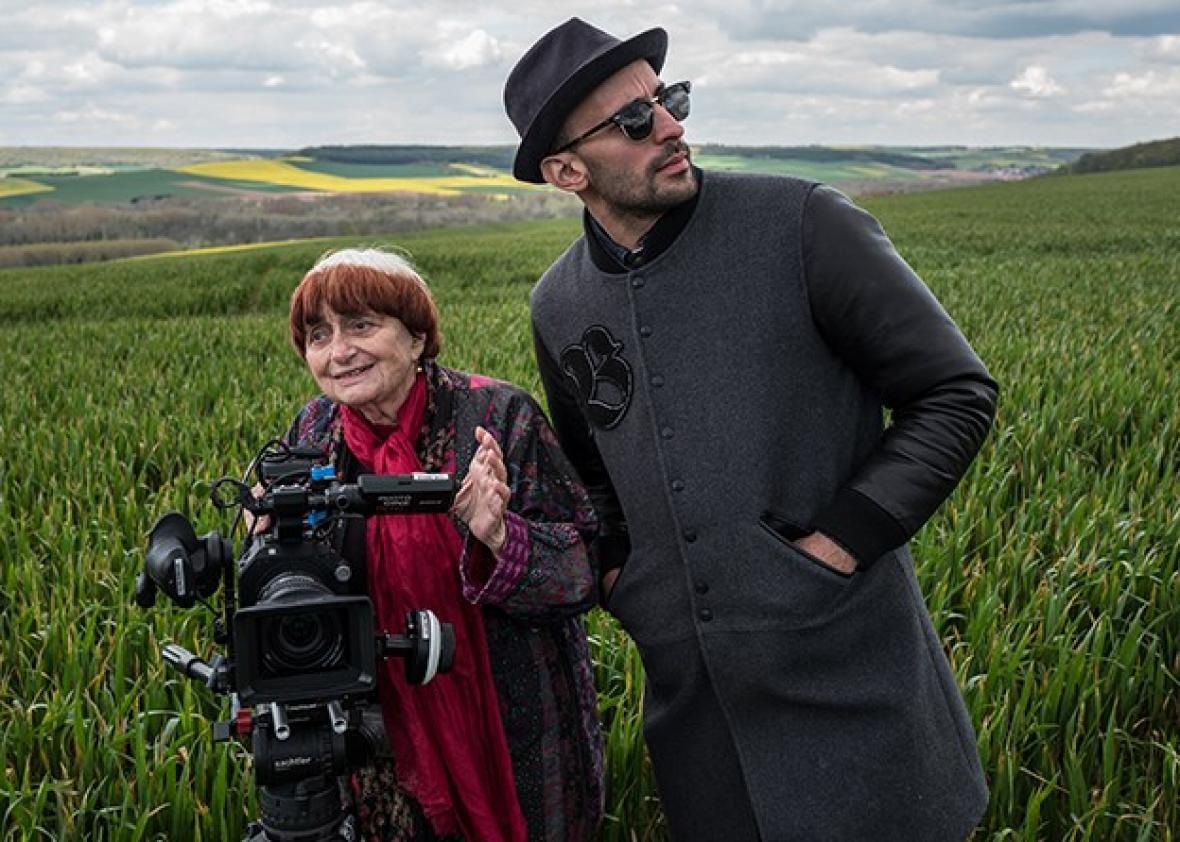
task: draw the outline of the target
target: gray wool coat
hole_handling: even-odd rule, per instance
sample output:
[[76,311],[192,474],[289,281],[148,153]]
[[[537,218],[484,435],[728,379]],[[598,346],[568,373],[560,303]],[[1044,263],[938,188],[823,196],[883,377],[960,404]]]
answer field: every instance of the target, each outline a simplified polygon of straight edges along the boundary
[[[646,671],[645,732],[671,836],[683,840],[952,840],[965,838],[982,814],[988,797],[970,720],[925,606],[906,541],[953,488],[986,434],[994,410],[995,384],[952,322],[869,217],[834,191],[794,179],[707,173],[690,217],[669,246],[639,269],[606,271],[583,236],[542,277],[532,294],[533,325],[544,382],[559,436],[599,506],[605,535],[626,560],[607,605],[638,645]],[[845,576],[799,550],[792,540],[819,526],[855,553],[862,568]],[[894,413],[890,429],[882,424],[885,405]]]

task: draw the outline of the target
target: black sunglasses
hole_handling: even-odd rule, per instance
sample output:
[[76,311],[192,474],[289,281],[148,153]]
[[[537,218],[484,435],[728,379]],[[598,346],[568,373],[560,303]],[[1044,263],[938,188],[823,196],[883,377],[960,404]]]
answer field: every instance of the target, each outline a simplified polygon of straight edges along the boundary
[[691,82],[682,81],[661,88],[653,99],[637,99],[624,106],[617,112],[556,150],[552,154],[557,154],[568,150],[595,133],[611,125],[617,125],[628,138],[634,141],[640,141],[649,137],[654,127],[654,110],[656,104],[662,105],[677,122],[681,122],[689,115]]

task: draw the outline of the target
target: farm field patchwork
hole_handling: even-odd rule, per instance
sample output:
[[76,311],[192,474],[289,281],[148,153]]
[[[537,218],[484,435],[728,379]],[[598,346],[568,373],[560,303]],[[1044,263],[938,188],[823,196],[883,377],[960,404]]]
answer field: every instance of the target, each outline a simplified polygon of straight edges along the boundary
[[[285,185],[215,179],[168,169],[146,169],[90,175],[67,175],[37,176],[35,183],[41,185],[41,191],[12,197],[6,204],[13,205],[27,204],[44,198],[65,203],[93,202],[100,203],[112,202],[122,203],[168,196],[195,198],[215,197],[226,191],[280,193],[296,191],[300,188]],[[11,179],[0,179],[0,190],[6,181]]]
[[322,161],[306,158],[286,158],[301,170],[347,178],[439,178],[454,174],[455,170],[443,163],[395,164],[374,164]]
[[[395,147],[328,147],[323,158],[297,154],[261,153],[255,155],[211,150],[130,150],[0,149],[0,187],[0,205],[22,206],[46,197],[62,203],[117,202],[173,196],[192,198],[234,193],[251,196],[273,192],[344,193],[405,192],[451,196],[469,193],[509,194],[537,189],[514,180],[510,174],[511,150],[494,147]],[[793,174],[837,184],[853,192],[885,191],[994,180],[999,169],[1026,173],[1030,167],[1047,169],[1076,158],[1083,150],[1018,147],[970,149],[955,147],[791,147],[744,148],[704,144],[695,150],[695,161],[706,168]],[[19,189],[12,177],[23,179]]]
[[180,171],[201,176],[281,185],[296,188],[329,192],[372,192],[399,191],[454,195],[469,187],[493,187],[504,190],[528,189],[507,174],[491,172],[474,176],[470,173],[420,177],[348,177],[332,173],[341,165],[335,164],[317,171],[286,161],[271,159],[243,159],[235,161],[213,162],[183,167]]
[[490,168],[461,164],[373,165],[313,161],[300,159],[238,158],[193,164],[174,168],[66,168],[61,172],[31,172],[27,175],[0,178],[0,202],[10,206],[26,205],[44,198],[65,203],[94,202],[125,202],[166,197],[207,198],[230,194],[245,195],[299,192],[334,193],[406,192],[452,196],[468,192],[509,193],[536,189],[515,181],[510,175]]
[[[912,543],[919,579],[971,711],[993,798],[975,842],[1136,842],[1180,837],[1180,420],[1180,167],[865,199],[868,206],[961,326],[1002,386],[997,425],[961,486]],[[143,258],[92,266],[0,270],[0,365],[7,374],[0,429],[0,840],[233,840],[256,810],[245,748],[210,743],[210,726],[226,712],[205,690],[164,667],[157,650],[168,640],[211,655],[210,613],[162,606],[144,612],[130,603],[146,535],[155,517],[172,508],[190,515],[200,531],[228,528],[206,500],[211,479],[241,471],[264,440],[283,429],[315,387],[286,340],[286,301],[302,273],[335,241],[318,240],[234,252]],[[580,230],[574,219],[364,239],[408,250],[434,288],[443,315],[443,363],[512,380],[541,395],[532,360],[527,307],[530,285]],[[642,669],[630,643],[609,617],[596,610],[588,619],[607,746],[608,814],[602,840],[662,840],[657,796],[641,740]]]

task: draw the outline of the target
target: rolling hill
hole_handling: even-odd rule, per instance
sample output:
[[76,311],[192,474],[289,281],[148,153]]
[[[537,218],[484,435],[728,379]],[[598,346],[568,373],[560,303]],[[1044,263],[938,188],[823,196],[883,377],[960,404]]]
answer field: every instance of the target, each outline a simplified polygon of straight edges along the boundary
[[[294,152],[209,150],[0,148],[0,207],[19,207],[46,201],[65,203],[125,203],[181,197],[187,198],[237,196],[259,199],[269,193],[298,192],[308,197],[342,193],[491,194],[501,196],[537,190],[510,177],[513,146],[312,146]],[[694,147],[695,160],[706,168],[792,174],[832,183],[850,193],[905,191],[1020,178],[1047,172],[1075,160],[1088,150],[1072,148],[864,147],[782,146],[743,147],[705,144]]]
[[1176,165],[1180,163],[1180,137],[1137,144],[1112,150],[1086,153],[1068,167],[1068,172],[1075,174]]

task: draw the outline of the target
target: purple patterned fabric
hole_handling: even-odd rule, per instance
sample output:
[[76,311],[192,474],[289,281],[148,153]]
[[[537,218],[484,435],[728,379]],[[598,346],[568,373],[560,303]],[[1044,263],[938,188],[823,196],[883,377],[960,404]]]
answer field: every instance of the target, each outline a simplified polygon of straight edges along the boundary
[[511,510],[505,513],[506,539],[489,577],[481,583],[471,573],[474,554],[486,552],[482,544],[471,535],[467,535],[459,563],[464,597],[474,604],[494,604],[506,600],[518,586],[521,578],[527,573],[530,539],[527,520]]

